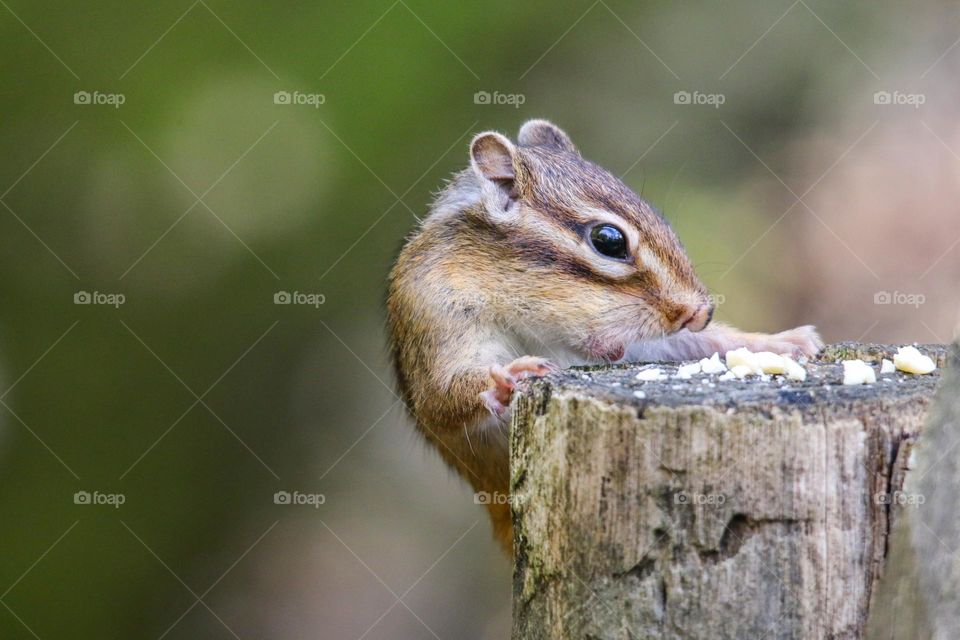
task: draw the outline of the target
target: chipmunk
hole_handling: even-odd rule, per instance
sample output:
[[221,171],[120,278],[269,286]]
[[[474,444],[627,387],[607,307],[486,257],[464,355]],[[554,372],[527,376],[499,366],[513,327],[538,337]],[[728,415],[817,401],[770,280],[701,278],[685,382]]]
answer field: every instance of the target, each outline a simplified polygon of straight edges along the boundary
[[754,351],[814,355],[823,345],[814,328],[806,326],[771,335],[743,332],[711,321],[715,307],[672,228],[654,208],[607,171],[584,159],[565,132],[546,120],[530,120],[521,127],[516,144],[497,132],[480,133],[470,143],[470,167],[454,176],[437,197],[430,212],[404,246],[389,276],[387,307],[390,345],[399,389],[422,434],[436,447],[441,457],[470,482],[476,492],[498,497],[486,501],[495,536],[509,553],[512,548],[508,443],[509,407],[519,378],[543,375],[559,367],[629,360],[670,361],[697,359],[744,346]]

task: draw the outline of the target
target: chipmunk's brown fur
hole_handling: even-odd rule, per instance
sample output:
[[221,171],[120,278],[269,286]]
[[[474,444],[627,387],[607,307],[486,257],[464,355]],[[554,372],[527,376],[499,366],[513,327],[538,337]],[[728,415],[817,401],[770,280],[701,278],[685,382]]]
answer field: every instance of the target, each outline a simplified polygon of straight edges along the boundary
[[[498,133],[479,134],[471,144],[471,168],[456,175],[439,196],[427,218],[407,242],[391,272],[387,305],[391,345],[399,388],[421,432],[486,501],[496,536],[508,550],[512,545],[506,429],[510,400],[517,378],[545,373],[555,366],[630,359],[674,360],[704,357],[744,345],[754,350],[813,354],[822,345],[811,326],[773,335],[749,334],[709,322],[714,308],[671,227],[654,209],[608,172],[582,158],[565,133],[547,121],[535,120],[523,125],[516,145]],[[590,233],[597,225],[616,227],[628,247],[625,257],[602,256]]]

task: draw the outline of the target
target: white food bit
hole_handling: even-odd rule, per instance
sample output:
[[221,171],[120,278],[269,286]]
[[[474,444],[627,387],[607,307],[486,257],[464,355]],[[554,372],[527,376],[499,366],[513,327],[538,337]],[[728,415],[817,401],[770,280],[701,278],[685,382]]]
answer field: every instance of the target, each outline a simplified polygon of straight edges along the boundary
[[850,385],[871,384],[876,382],[876,376],[873,368],[861,360],[847,360],[842,362],[844,372],[843,385]]
[[727,351],[725,358],[727,367],[731,370],[738,366],[746,366],[752,371],[759,369],[756,355],[744,347],[731,351]]
[[743,364],[739,364],[732,367],[730,371],[737,379],[742,379],[748,375],[754,374],[754,368]]
[[785,373],[786,369],[783,356],[767,351],[754,353],[745,348],[740,348],[726,353],[726,366],[732,369],[738,366],[748,367],[752,372],[758,375],[763,374],[780,374]]
[[699,363],[702,373],[707,374],[723,373],[723,372],[727,371],[727,367],[720,360],[719,353],[715,352],[710,358],[701,359]]
[[695,374],[699,374],[701,371],[701,365],[698,361],[691,364],[681,365],[674,377],[681,379],[690,379]]
[[782,374],[786,372],[786,365],[782,356],[774,353],[765,351],[753,354],[755,358],[757,368],[763,373],[768,374]]
[[896,369],[895,364],[890,360],[885,358],[882,359],[880,373],[883,374],[895,373]]
[[736,375],[731,371],[727,371],[727,372],[719,376],[718,379],[720,381],[727,381],[732,380],[736,378]]
[[635,379],[643,381],[658,381],[663,380],[667,377],[660,368],[651,368],[649,369],[645,369],[636,374]]
[[789,357],[784,356],[785,370],[785,375],[788,380],[799,381],[805,381],[807,374],[806,368]]
[[923,354],[913,346],[906,346],[899,348],[893,359],[893,363],[898,370],[913,374],[928,374],[936,369],[936,365],[930,357]]
[[646,393],[642,391],[638,390],[633,392],[633,396],[639,399],[643,399],[646,398]]

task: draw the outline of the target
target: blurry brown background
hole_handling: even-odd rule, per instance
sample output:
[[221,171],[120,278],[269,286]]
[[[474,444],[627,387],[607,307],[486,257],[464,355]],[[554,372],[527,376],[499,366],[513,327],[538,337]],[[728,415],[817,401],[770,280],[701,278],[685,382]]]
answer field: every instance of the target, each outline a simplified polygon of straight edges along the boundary
[[[949,2],[718,2],[434,3],[417,0],[298,4],[238,2],[58,3],[4,0],[0,9],[0,50],[3,61],[0,195],[0,638],[58,638],[503,638],[509,627],[510,573],[469,490],[417,439],[392,391],[382,332],[384,277],[399,245],[446,176],[465,165],[470,134],[490,128],[514,134],[525,118],[546,117],[565,127],[586,156],[609,168],[664,211],[677,228],[707,285],[725,298],[718,317],[748,329],[769,330],[815,322],[828,340],[948,341],[960,308],[960,87],[960,8]],[[285,504],[281,491],[315,504]]]

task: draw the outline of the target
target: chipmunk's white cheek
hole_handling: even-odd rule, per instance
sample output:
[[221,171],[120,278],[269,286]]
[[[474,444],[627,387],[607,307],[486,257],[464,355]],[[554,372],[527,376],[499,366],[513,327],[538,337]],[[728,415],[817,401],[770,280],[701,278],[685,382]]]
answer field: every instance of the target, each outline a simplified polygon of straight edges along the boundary
[[664,264],[656,253],[646,246],[641,246],[638,255],[638,263],[645,269],[651,272],[658,282],[663,283],[668,283],[673,281],[673,274]]
[[635,267],[631,265],[605,258],[588,249],[584,253],[585,257],[590,261],[593,269],[598,273],[604,276],[616,279],[623,279],[628,277],[635,273]]

